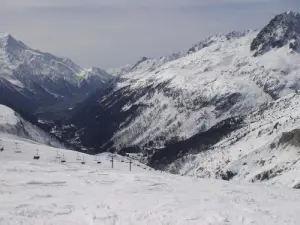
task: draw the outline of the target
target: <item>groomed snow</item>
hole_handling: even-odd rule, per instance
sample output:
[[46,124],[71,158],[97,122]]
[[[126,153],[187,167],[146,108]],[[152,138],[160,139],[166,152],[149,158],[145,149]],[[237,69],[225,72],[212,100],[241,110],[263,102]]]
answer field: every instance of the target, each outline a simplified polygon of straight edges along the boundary
[[[85,156],[86,166],[76,161],[77,153],[65,150],[57,150],[60,155],[64,154],[67,163],[63,165],[56,159],[57,149],[24,141],[16,141],[23,153],[14,153],[16,139],[1,138],[4,151],[0,153],[0,225],[78,225],[145,224],[156,225],[165,224],[230,225],[272,225],[298,225],[300,220],[300,193],[294,190],[257,185],[242,184],[211,180],[204,180],[171,175],[157,171],[144,170],[144,166],[138,167],[135,161],[133,165],[133,171],[129,172],[127,163],[121,163],[122,158],[116,158],[115,169],[111,169],[107,153],[100,156],[102,164],[97,164],[92,156]],[[40,161],[34,161],[32,158],[35,154],[37,148],[41,157]]]

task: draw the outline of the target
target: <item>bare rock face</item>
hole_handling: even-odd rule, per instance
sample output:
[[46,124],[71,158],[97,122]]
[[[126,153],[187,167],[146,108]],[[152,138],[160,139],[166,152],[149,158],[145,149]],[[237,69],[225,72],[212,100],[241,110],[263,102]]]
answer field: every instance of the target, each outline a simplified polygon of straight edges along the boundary
[[292,145],[296,147],[300,147],[300,129],[294,129],[296,130],[291,130],[293,131],[283,133],[280,139],[279,140],[278,144],[281,145],[288,144]]
[[300,189],[300,183],[297,184],[292,188],[296,189]]
[[261,55],[269,51],[274,48],[279,48],[288,45],[291,49],[295,51],[299,50],[300,38],[299,40],[300,34],[300,13],[288,12],[286,13],[280,14],[270,21],[270,23],[265,27],[264,27],[251,44],[250,50],[254,52],[254,56]]

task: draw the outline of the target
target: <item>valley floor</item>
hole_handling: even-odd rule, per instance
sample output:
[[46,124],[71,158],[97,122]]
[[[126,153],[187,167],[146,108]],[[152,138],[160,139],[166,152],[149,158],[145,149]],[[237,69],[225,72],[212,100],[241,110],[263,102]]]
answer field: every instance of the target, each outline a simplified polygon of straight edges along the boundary
[[[107,154],[100,155],[102,163],[98,165],[92,156],[85,156],[86,165],[82,165],[76,161],[77,154],[63,149],[67,163],[62,165],[56,157],[56,149],[21,140],[17,141],[23,153],[14,153],[15,139],[5,138],[1,140],[5,150],[0,155],[0,225],[7,225],[68,225],[73,225],[148,224],[157,225],[161,224],[234,225],[286,225],[284,224],[295,225],[300,223],[300,192],[296,190],[252,184],[232,183],[223,181],[195,179],[195,178],[177,176],[150,170],[142,165],[138,167],[138,162],[133,162],[133,171],[129,172],[127,161],[121,163],[122,158],[116,158],[114,170],[110,168],[111,163]],[[39,161],[33,161],[33,156],[38,147],[41,158]]]

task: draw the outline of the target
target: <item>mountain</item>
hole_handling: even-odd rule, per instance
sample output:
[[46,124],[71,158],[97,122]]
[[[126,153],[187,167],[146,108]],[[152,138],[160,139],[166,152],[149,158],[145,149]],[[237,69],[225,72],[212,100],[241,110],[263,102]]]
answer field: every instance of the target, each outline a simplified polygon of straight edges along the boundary
[[[72,110],[72,116],[61,124],[56,124],[51,132],[77,146],[88,149],[94,152],[113,151],[121,154],[136,153],[142,161],[153,167],[181,174],[224,179],[246,180],[252,182],[264,181],[287,184],[292,187],[298,187],[298,179],[291,180],[291,171],[298,171],[298,154],[293,141],[279,141],[280,137],[284,138],[292,136],[292,140],[297,140],[298,124],[293,113],[299,109],[293,105],[298,104],[298,90],[300,90],[300,55],[297,49],[290,47],[299,38],[297,28],[300,23],[299,14],[290,12],[277,16],[260,31],[231,32],[227,34],[209,37],[190,48],[187,52],[157,59],[151,59],[144,57],[134,65],[121,70],[108,88],[97,92]],[[282,45],[267,45],[276,37],[281,37]],[[280,31],[285,30],[286,24],[290,24],[287,32],[295,35],[281,35]],[[286,119],[287,127],[280,126],[282,117]],[[274,157],[281,158],[276,161]]]
[[[238,122],[237,127],[243,123],[244,117],[264,104],[271,102],[300,89],[300,83],[298,78],[300,57],[297,51],[291,49],[288,40],[284,46],[276,46],[261,54],[255,54],[256,50],[252,48],[261,36],[267,37],[272,36],[275,30],[266,27],[274,27],[272,21],[261,31],[231,32],[227,34],[210,37],[194,46],[185,53],[181,53],[157,59],[151,59],[144,57],[132,66],[128,66],[120,72],[116,81],[108,90],[98,92],[79,107],[73,110],[74,116],[65,124],[73,124],[63,131],[59,130],[61,136],[67,138],[74,143],[100,152],[108,150],[126,152],[142,152],[146,155],[154,155],[159,152],[167,152],[159,157],[168,159],[174,156],[174,151],[163,151],[166,147],[173,143],[181,143],[184,147],[187,141],[194,138],[211,130],[217,132],[230,124],[233,117]],[[295,29],[299,14],[293,13],[285,13],[275,18],[282,18],[282,22],[276,22],[284,25],[285,18],[293,18]],[[212,145],[228,133],[224,133],[207,144]],[[198,149],[200,145],[192,144],[191,148]],[[265,44],[262,40],[259,49]],[[227,132],[237,128],[233,126]]]
[[251,50],[254,51],[254,55],[256,56],[260,54],[264,54],[274,48],[279,48],[288,45],[290,49],[295,51],[299,51],[300,37],[299,39],[300,33],[300,14],[293,12],[288,12],[275,16],[267,26],[263,28],[257,36],[253,41],[251,45]]
[[260,182],[287,186],[300,189],[300,180],[297,175],[300,169],[300,117],[299,113],[300,109],[300,93],[293,93],[272,102],[265,103],[257,110],[248,114],[243,121],[243,125],[212,146],[199,148],[200,153],[196,154],[188,154],[176,160],[168,166],[167,170],[173,173],[178,173],[192,176],[216,178],[227,180],[246,181],[255,183]]
[[103,70],[98,68],[84,69],[77,65],[69,59],[57,57],[51,54],[42,52],[28,47],[23,43],[15,39],[10,35],[6,33],[1,33],[0,38],[0,103],[5,104],[14,108],[20,109],[31,114],[38,113],[41,117],[43,113],[51,112],[53,117],[55,117],[53,111],[65,110],[86,98],[89,94],[98,89],[104,88],[105,86],[113,77]]
[[8,138],[17,141],[26,141],[31,143],[35,143],[42,144],[50,146],[63,148],[65,146],[53,136],[51,136],[47,133],[31,123],[23,118],[15,111],[3,105],[0,105],[0,138]]

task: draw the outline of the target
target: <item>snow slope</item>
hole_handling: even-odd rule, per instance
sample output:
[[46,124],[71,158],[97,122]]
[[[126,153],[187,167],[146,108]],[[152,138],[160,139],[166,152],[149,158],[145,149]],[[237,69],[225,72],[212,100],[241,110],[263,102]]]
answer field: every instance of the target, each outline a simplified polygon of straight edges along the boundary
[[[38,225],[77,225],[139,224],[171,224],[232,225],[268,225],[272,224],[283,225],[298,225],[300,220],[299,193],[294,190],[257,185],[248,185],[230,182],[198,179],[145,170],[134,163],[132,172],[128,172],[128,164],[119,162],[122,158],[116,160],[115,169],[111,169],[108,154],[100,154],[101,164],[97,164],[91,156],[85,156],[86,164],[84,165],[76,161],[77,154],[74,152],[21,141],[17,141],[23,152],[14,154],[15,139],[1,138],[5,150],[0,153],[0,225],[19,225],[23,224]],[[67,164],[61,164],[60,159],[56,159],[57,151],[67,159]],[[41,159],[35,162],[32,157],[38,147]]]
[[55,139],[57,138],[52,137],[47,133],[36,126],[25,120],[17,113],[11,109],[3,105],[0,105],[0,137],[10,137],[14,139],[18,139],[30,141],[48,145],[51,146],[58,147],[62,147],[64,146]]

